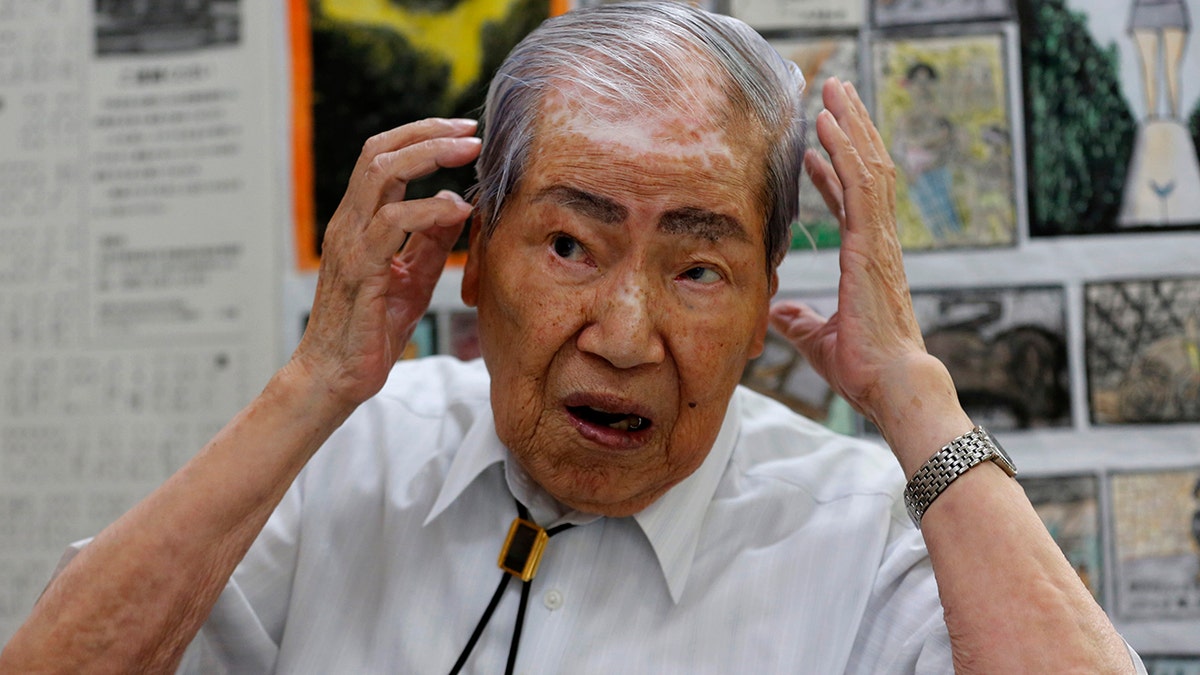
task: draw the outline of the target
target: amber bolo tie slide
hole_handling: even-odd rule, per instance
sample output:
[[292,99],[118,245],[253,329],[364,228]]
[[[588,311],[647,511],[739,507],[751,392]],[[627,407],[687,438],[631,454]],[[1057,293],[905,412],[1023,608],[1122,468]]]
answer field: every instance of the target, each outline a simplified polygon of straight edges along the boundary
[[518,517],[512,523],[498,559],[498,566],[506,572],[526,582],[532,580],[536,574],[549,537],[547,531],[531,521]]

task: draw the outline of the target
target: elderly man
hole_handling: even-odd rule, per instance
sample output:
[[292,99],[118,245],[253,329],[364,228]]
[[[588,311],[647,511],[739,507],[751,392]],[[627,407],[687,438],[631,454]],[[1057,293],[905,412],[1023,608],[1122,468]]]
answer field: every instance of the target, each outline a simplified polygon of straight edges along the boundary
[[[839,312],[828,321],[793,303],[769,304],[796,204],[802,152],[801,77],[747,27],[734,21],[670,3],[598,8],[551,20],[516,48],[492,83],[474,208],[454,194],[404,202],[405,183],[438,168],[471,163],[482,147],[469,120],[426,120],[369,140],[329,230],[310,327],[294,356],[259,396],[180,472],[81,550],[52,583],[0,662],[11,670],[168,670],[180,663],[196,672],[498,672],[687,672],[1127,672],[1135,668],[1129,651],[1050,539],[992,443],[962,412],[944,366],[926,354],[910,308],[893,221],[893,168],[853,87],[828,81],[816,129],[833,165],[807,154],[807,170],[843,226]],[[745,362],[760,351],[769,322],[797,344],[837,390],[880,427],[893,452],[832,434],[737,386]],[[452,242],[469,216],[474,218],[462,298],[479,309],[483,364],[437,359],[392,366],[427,303]],[[926,461],[956,455],[970,471],[927,473]],[[909,495],[916,528],[904,509],[905,476],[915,476]]]

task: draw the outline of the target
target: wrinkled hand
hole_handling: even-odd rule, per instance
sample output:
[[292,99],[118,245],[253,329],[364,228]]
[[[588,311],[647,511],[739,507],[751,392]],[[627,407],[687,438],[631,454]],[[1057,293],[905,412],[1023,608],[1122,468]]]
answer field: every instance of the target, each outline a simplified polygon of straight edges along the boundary
[[909,369],[930,360],[913,312],[895,224],[895,169],[886,147],[853,86],[830,78],[822,89],[825,108],[816,119],[818,138],[830,155],[832,166],[810,148],[805,158],[805,167],[832,213],[837,217],[841,229],[840,276],[837,311],[826,320],[801,302],[778,301],[771,309],[771,324],[790,341],[844,399],[878,425],[890,401],[902,394]]
[[461,197],[446,190],[431,198],[404,201],[407,183],[442,168],[463,166],[474,160],[481,149],[474,120],[427,119],[393,129],[368,139],[354,168],[347,191],[329,223],[325,236],[315,299],[306,331],[291,361],[342,404],[354,407],[378,391],[426,309],[449,253],[472,209]]

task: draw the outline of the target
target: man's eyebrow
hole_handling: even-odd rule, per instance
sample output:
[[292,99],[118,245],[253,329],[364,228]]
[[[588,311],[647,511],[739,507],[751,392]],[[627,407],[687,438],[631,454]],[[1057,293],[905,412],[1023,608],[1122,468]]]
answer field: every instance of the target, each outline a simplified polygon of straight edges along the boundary
[[548,200],[574,211],[588,218],[608,224],[614,224],[622,222],[628,217],[628,209],[611,199],[575,188],[561,185],[552,185],[542,190],[535,196],[534,201]]
[[686,207],[665,212],[659,219],[658,230],[672,234],[680,234],[702,238],[714,243],[723,238],[731,238],[745,241],[749,241],[749,235],[740,222],[735,218],[700,208]]

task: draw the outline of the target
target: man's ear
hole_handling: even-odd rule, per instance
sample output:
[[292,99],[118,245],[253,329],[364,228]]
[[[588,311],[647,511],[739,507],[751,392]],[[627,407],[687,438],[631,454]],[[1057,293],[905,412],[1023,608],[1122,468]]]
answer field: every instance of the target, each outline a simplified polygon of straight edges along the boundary
[[778,288],[779,280],[777,272],[773,271],[770,278],[766,305],[766,309],[760,316],[757,321],[749,355],[751,359],[756,358],[763,353],[765,346],[765,339],[767,331],[769,327],[769,311],[771,302]]
[[468,307],[476,307],[478,298],[478,290],[482,252],[482,238],[481,231],[483,227],[482,219],[478,213],[474,213],[471,218],[468,239],[468,254],[464,269],[461,290],[461,298]]

